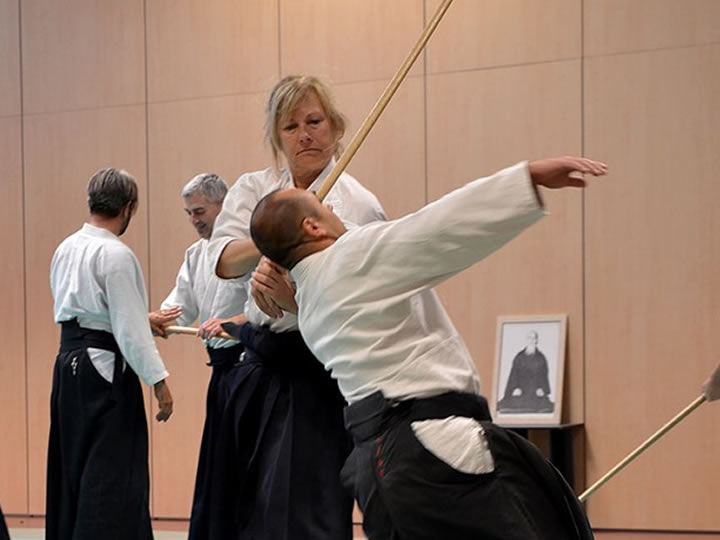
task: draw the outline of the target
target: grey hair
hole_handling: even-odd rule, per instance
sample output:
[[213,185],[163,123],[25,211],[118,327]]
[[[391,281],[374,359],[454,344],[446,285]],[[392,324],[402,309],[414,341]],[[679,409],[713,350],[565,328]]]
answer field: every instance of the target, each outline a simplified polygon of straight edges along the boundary
[[130,204],[132,211],[137,204],[138,200],[138,191],[137,184],[133,176],[123,169],[103,168],[94,173],[89,182],[87,190],[90,214],[99,215],[111,218],[118,216],[126,205]]
[[278,82],[271,91],[266,107],[265,132],[265,140],[270,145],[275,166],[277,167],[282,148],[279,133],[279,124],[288,118],[301,100],[310,92],[315,93],[323,108],[336,139],[335,157],[339,157],[342,152],[342,147],[339,142],[344,135],[346,127],[346,119],[336,106],[329,89],[324,83],[314,76],[291,75],[285,77]]
[[214,173],[204,173],[196,176],[189,181],[184,187],[182,193],[183,198],[198,194],[205,196],[209,202],[216,204],[221,204],[226,196],[228,189],[227,185],[223,179]]

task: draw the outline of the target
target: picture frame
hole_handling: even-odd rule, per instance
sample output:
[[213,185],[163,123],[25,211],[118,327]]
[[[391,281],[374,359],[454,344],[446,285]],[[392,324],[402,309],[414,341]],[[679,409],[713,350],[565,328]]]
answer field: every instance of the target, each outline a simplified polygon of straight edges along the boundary
[[495,422],[499,425],[522,426],[559,425],[561,421],[567,330],[567,315],[498,316],[496,350],[490,408]]

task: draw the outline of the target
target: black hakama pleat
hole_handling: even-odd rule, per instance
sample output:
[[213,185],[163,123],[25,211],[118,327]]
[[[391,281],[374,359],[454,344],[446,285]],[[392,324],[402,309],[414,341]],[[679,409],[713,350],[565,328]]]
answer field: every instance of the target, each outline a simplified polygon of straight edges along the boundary
[[2,510],[1,506],[0,508],[0,540],[10,540],[9,533]]
[[246,349],[240,368],[241,376],[231,398],[218,447],[217,459],[228,467],[214,476],[210,538],[214,540],[241,539],[266,540],[348,540],[352,538],[352,498],[341,485],[339,473],[351,447],[350,439],[344,428],[342,412],[345,403],[334,381],[307,348],[298,332],[275,333],[245,324],[239,337]]
[[[477,395],[452,393],[424,399],[389,402],[378,393],[350,406],[346,414],[356,445],[343,471],[343,477],[354,493],[363,512],[365,532],[370,540],[436,540],[441,537],[460,540],[591,540],[593,535],[581,505],[567,484],[536,447],[516,434],[492,424],[485,400]],[[488,473],[474,474],[458,471],[425,448],[415,435],[411,423],[416,420],[446,418],[450,416],[472,417],[480,422],[494,462],[494,469]]]
[[[55,363],[51,399],[51,420],[48,457],[46,513],[46,540],[146,540],[152,538],[149,508],[148,436],[142,391],[138,378],[130,368],[120,369],[122,361],[111,335],[104,332],[86,330],[76,326],[67,332],[64,324],[61,349]],[[117,351],[113,383],[108,382],[99,374],[89,358],[86,347],[99,347]],[[110,344],[105,348],[101,340],[91,339],[92,334],[109,336]]]
[[190,522],[189,540],[203,540],[209,537],[210,512],[213,487],[212,481],[214,468],[218,468],[218,475],[223,475],[224,465],[216,457],[217,442],[221,432],[221,422],[226,412],[229,399],[237,385],[240,373],[238,367],[240,355],[244,350],[241,344],[230,347],[218,349],[208,348],[212,372],[208,387],[206,403],[206,414],[199,455]]

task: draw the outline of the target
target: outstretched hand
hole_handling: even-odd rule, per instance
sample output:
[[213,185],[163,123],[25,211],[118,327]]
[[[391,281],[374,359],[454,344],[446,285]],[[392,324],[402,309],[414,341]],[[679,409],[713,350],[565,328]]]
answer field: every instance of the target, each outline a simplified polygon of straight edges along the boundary
[[528,169],[532,180],[535,185],[540,185],[552,189],[568,187],[585,187],[586,182],[582,175],[587,174],[602,176],[607,174],[608,168],[605,163],[581,157],[566,156],[562,157],[543,159],[529,162]]
[[150,325],[153,335],[168,338],[166,328],[175,321],[182,313],[182,306],[175,306],[170,308],[158,310],[159,311],[150,312],[148,316]]
[[704,383],[703,388],[703,393],[708,401],[712,401],[720,399],[720,366],[718,366],[708,380]]

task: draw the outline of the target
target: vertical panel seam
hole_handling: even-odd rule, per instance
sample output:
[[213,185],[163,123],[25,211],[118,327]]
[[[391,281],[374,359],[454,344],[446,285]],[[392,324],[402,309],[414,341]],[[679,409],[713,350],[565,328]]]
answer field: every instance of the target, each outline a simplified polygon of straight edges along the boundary
[[[423,107],[424,111],[423,118],[423,124],[424,130],[423,134],[424,166],[424,204],[428,204],[429,200],[429,171],[428,148],[428,85],[427,46],[423,51]],[[423,29],[427,24],[427,0],[423,0],[423,19],[422,23]]]
[[[150,180],[149,123],[149,97],[148,44],[147,0],[143,0],[143,37],[144,85],[145,141],[145,172],[146,182],[145,193],[146,201],[145,208],[147,228],[147,245],[146,249],[147,259],[147,274],[146,284],[148,301],[149,305],[152,297],[151,282],[152,269],[151,254],[151,243]],[[153,515],[155,510],[154,503],[154,491],[155,483],[152,479],[154,472],[154,444],[152,414],[153,401],[151,396],[148,401],[150,410],[150,421],[148,427],[148,446],[150,462],[150,475],[151,479],[150,486],[149,501],[153,509]]]
[[281,15],[282,11],[281,0],[277,0],[277,23],[278,33],[277,37],[278,41],[278,81],[282,76],[282,19]]
[[22,1],[18,0],[18,56],[19,62],[18,66],[20,101],[20,152],[21,176],[20,180],[22,219],[23,226],[22,233],[22,246],[23,252],[22,256],[24,263],[22,283],[24,303],[24,358],[25,398],[25,453],[26,457],[25,462],[26,491],[25,504],[26,513],[30,513],[30,463],[29,396],[28,337],[28,315],[27,278],[26,274],[28,266],[25,228],[27,215],[26,211],[25,184],[25,129],[23,70],[22,13]]
[[[583,189],[581,196],[581,293],[582,315],[582,364],[583,368],[582,391],[582,421],[585,426],[587,407],[587,319],[588,315],[587,304],[587,260],[586,242],[587,238],[586,193]],[[585,0],[581,0],[580,5],[580,80],[580,133],[581,155],[585,156],[585,64],[585,17],[584,12]],[[586,444],[583,444],[583,468],[584,484],[587,484]],[[587,441],[587,432],[584,428],[584,440]]]

